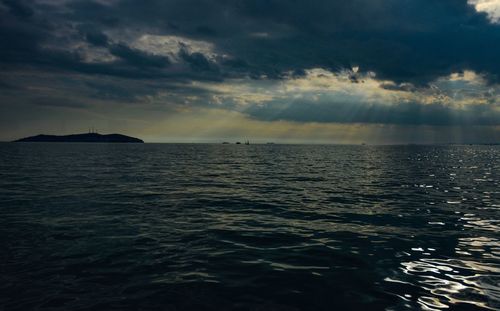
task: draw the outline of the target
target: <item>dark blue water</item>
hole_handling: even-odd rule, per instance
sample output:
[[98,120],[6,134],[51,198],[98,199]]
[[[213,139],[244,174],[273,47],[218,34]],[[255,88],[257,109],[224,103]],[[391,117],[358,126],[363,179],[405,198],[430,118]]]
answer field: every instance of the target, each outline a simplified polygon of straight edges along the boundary
[[500,310],[500,146],[328,146],[240,145],[0,144],[0,310],[369,310]]

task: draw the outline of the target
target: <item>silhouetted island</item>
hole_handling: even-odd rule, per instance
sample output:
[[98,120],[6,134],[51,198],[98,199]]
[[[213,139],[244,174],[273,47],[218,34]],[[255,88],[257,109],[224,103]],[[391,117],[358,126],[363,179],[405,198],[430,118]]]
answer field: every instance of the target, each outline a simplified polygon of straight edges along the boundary
[[144,141],[140,139],[124,135],[118,134],[109,134],[105,135],[97,133],[87,133],[83,134],[63,135],[62,136],[56,135],[40,135],[23,138],[13,142],[80,142],[103,143],[144,143]]

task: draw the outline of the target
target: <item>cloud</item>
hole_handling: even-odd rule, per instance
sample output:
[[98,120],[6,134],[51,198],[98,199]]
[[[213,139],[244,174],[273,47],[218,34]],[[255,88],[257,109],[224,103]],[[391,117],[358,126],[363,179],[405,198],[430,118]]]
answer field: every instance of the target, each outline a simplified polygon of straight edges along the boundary
[[469,0],[469,3],[474,6],[477,11],[480,12],[485,12],[492,23],[499,23],[500,21],[500,1],[498,0]]
[[184,48],[182,48],[179,53],[179,54],[183,61],[184,61],[189,64],[192,69],[196,71],[210,71],[217,70],[217,67],[208,60],[203,54],[198,52],[190,53]]
[[[284,120],[298,122],[400,124],[423,125],[439,125],[443,126],[458,125],[464,126],[471,125],[500,125],[500,111],[498,103],[500,96],[500,89],[491,87],[482,75],[467,71],[440,78],[432,82],[430,88],[403,84],[397,85],[389,81],[378,80],[373,72],[364,73],[357,70],[345,70],[338,72],[332,72],[322,69],[310,69],[302,76],[289,75],[286,79],[272,83],[268,81],[236,80],[224,84],[200,83],[198,87],[207,89],[212,96],[206,100],[217,106],[240,111],[256,119],[269,121]],[[357,82],[352,82],[354,74]]]
[[119,57],[126,62],[132,65],[140,67],[157,67],[161,68],[166,67],[170,64],[170,60],[165,56],[160,56],[147,53],[139,50],[133,49],[124,44],[118,44],[110,46],[109,50],[112,55]]
[[31,18],[34,14],[34,13],[33,9],[24,3],[24,1],[20,0],[2,0],[2,2],[9,10],[11,14],[22,19]]
[[[421,0],[399,1],[395,0],[315,1],[313,5],[305,1],[263,0],[251,1],[193,0],[149,1],[147,5],[139,1],[126,0],[120,1],[32,1],[23,5],[16,1],[5,0],[4,4],[9,8],[2,13],[17,17],[30,15],[31,22],[19,21],[9,24],[17,31],[23,30],[40,39],[31,42],[39,47],[64,35],[60,31],[84,24],[100,31],[86,33],[85,40],[94,45],[103,46],[110,40],[121,45],[121,53],[132,53],[124,50],[123,45],[146,53],[157,54],[165,50],[172,54],[172,48],[166,45],[176,42],[171,38],[179,38],[192,49],[184,57],[194,54],[198,66],[187,66],[186,70],[199,70],[204,58],[212,62],[214,50],[220,55],[229,55],[243,65],[233,72],[230,62],[221,61],[222,73],[280,78],[282,72],[318,67],[335,70],[356,64],[365,70],[376,72],[378,76],[396,83],[410,83],[424,85],[438,77],[462,70],[470,70],[489,74],[487,78],[495,82],[500,72],[500,65],[496,60],[500,50],[500,28],[480,12],[487,10],[492,17],[496,15],[497,2],[473,0],[447,0],[439,1]],[[196,42],[203,42],[211,48],[196,49]],[[29,30],[29,25],[40,27],[45,31]],[[30,40],[27,36],[18,38],[17,42]],[[45,58],[42,50],[34,49],[40,51],[39,58]],[[165,64],[160,61],[159,68]]]
[[98,32],[88,32],[84,34],[87,41],[88,42],[96,46],[107,46],[109,42],[108,39],[108,38],[105,34]]
[[[500,36],[498,0],[393,0],[313,1],[263,0],[246,1],[206,0],[151,0],[146,3],[133,0],[0,0],[0,61],[7,83],[0,85],[5,100],[38,103],[55,108],[78,102],[82,109],[96,109],[97,105],[143,104],[142,108],[169,111],[209,108],[240,114],[255,122],[336,123],[354,123],[424,126],[497,126],[499,122]],[[17,79],[9,78],[33,72],[40,74]],[[49,77],[52,89],[40,80]]]

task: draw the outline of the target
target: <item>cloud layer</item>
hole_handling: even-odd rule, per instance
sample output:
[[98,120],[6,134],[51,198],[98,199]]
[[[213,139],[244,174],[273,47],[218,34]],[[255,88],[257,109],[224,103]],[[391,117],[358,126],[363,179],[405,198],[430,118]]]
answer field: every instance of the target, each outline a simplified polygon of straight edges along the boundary
[[89,114],[124,112],[119,107],[134,106],[140,119],[149,115],[148,108],[166,114],[189,110],[214,109],[237,113],[260,122],[332,123],[349,124],[382,124],[406,126],[477,126],[498,127],[500,123],[499,93],[500,65],[500,1],[494,0],[356,0],[352,1],[224,0],[0,0],[0,54],[2,102],[12,115],[21,115],[22,107],[49,106],[83,110]]

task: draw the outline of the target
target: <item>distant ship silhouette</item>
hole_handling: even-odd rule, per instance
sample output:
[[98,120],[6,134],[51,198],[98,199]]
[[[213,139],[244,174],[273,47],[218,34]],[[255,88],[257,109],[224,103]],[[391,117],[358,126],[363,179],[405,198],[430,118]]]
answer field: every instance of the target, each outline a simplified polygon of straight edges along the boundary
[[144,143],[144,141],[140,139],[120,134],[109,134],[105,135],[97,133],[92,132],[88,133],[80,134],[64,135],[60,136],[56,135],[40,135],[28,137],[16,140],[13,142],[81,142],[104,143]]
[[[244,143],[246,145],[250,145],[250,143],[247,139]],[[238,141],[235,143],[239,145],[242,143]]]

